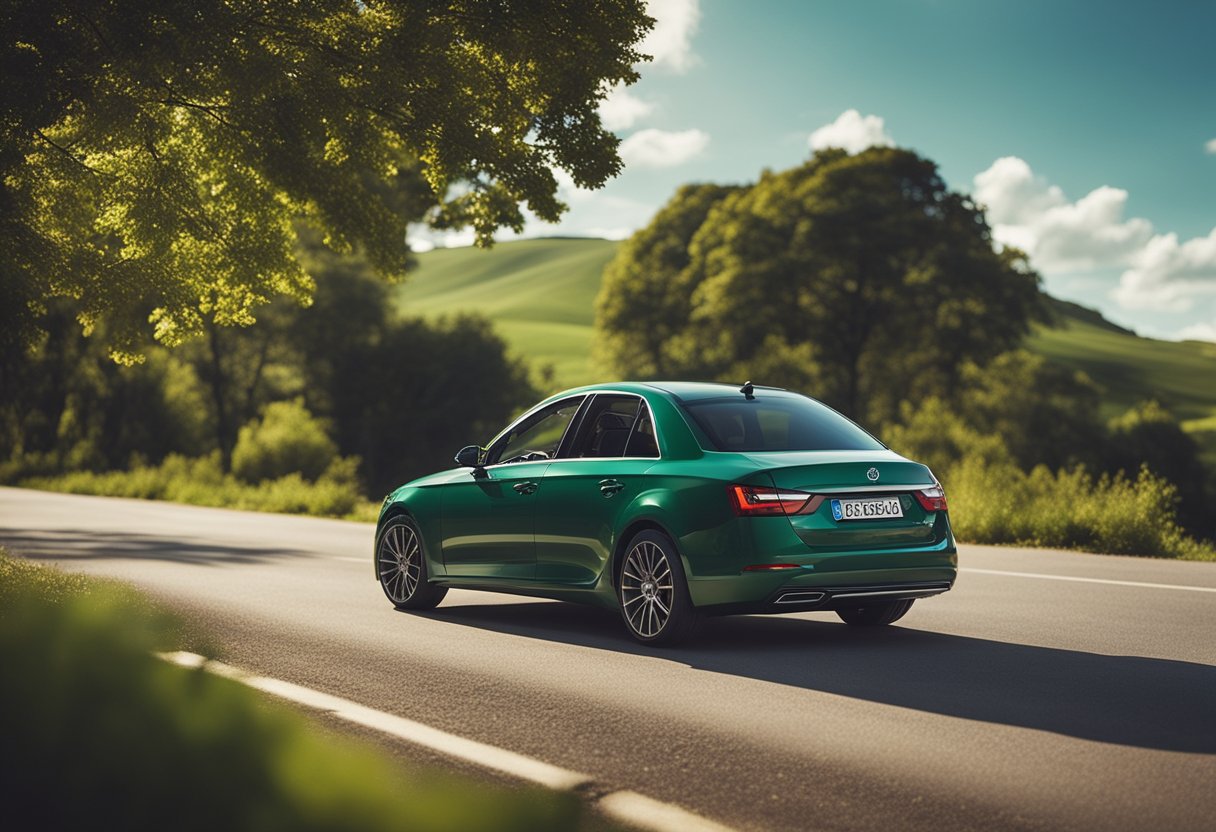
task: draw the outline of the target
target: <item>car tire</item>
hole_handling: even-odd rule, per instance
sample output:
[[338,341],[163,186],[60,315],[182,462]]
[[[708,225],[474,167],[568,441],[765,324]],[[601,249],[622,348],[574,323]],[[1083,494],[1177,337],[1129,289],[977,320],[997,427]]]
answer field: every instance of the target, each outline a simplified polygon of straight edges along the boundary
[[415,523],[407,516],[398,516],[387,521],[379,532],[375,549],[376,569],[380,585],[386,596],[398,610],[423,610],[435,608],[447,594],[447,588],[430,584],[422,537]]
[[666,535],[654,530],[643,530],[634,536],[625,547],[617,577],[617,595],[626,627],[635,640],[648,645],[673,645],[687,640],[696,630],[700,617],[690,598],[687,581],[680,558],[672,541]]
[[906,599],[868,605],[863,607],[849,607],[836,610],[837,614],[847,625],[864,627],[889,625],[902,618],[909,610],[913,604],[913,599]]

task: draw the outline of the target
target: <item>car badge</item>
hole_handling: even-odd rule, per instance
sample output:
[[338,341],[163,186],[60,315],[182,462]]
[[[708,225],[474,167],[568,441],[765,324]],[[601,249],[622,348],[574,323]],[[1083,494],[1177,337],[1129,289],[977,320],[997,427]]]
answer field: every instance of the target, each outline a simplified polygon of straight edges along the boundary
[[866,474],[868,480],[872,482],[878,481],[880,474],[877,468],[871,467]]

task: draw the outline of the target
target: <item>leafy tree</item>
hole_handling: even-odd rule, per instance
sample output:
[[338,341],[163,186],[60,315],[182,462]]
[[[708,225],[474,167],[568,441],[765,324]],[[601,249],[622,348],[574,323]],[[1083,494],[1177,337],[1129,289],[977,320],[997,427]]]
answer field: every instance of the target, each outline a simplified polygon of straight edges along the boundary
[[9,348],[33,342],[48,298],[73,297],[86,332],[103,320],[116,358],[134,361],[148,332],[169,346],[201,333],[206,325],[249,324],[256,309],[280,293],[306,302],[313,285],[294,255],[299,219],[322,229],[327,243],[340,251],[358,247],[382,275],[401,275],[407,264],[406,223],[424,217],[439,228],[472,225],[484,244],[498,227],[521,227],[523,206],[547,221],[562,214],[552,167],[564,168],[581,187],[597,187],[620,169],[616,137],[601,126],[596,107],[611,83],[636,81],[637,43],[651,24],[639,0],[450,0],[312,0],[296,3],[220,0],[103,2],[0,0],[0,333]]
[[622,292],[631,300],[627,309],[604,296],[600,302],[599,334],[609,349],[609,365],[622,374],[664,373],[705,378],[743,378],[805,389],[855,417],[881,422],[893,420],[903,399],[951,394],[966,359],[981,363],[1018,343],[1041,308],[1037,278],[1017,251],[996,252],[982,211],[963,195],[948,190],[932,162],[903,149],[873,148],[851,157],[840,150],[821,151],[802,166],[780,173],[765,172],[757,184],[716,202],[687,243],[687,265],[678,270],[665,312],[675,324],[653,360],[643,362],[628,348],[630,315],[646,319],[648,294],[628,284],[644,267],[647,238],[688,238],[683,225],[696,212],[682,210],[690,196],[684,192],[638,236],[642,242],[625,246],[612,268],[617,277],[603,293]]
[[620,251],[605,269],[601,290],[596,302],[596,325],[599,333],[593,345],[597,361],[607,366],[608,371],[627,377],[659,378],[676,374],[678,363],[667,353],[668,344],[689,324],[691,281],[689,247],[693,236],[704,223],[710,211],[728,196],[742,191],[739,187],[708,184],[682,186],[648,225],[622,244]]
[[1170,412],[1154,401],[1139,404],[1110,422],[1109,469],[1133,474],[1143,465],[1173,483],[1178,489],[1180,523],[1191,531],[1209,537],[1216,535],[1216,518],[1207,499],[1209,491],[1207,472],[1200,460],[1199,447],[1193,438],[1183,430]]

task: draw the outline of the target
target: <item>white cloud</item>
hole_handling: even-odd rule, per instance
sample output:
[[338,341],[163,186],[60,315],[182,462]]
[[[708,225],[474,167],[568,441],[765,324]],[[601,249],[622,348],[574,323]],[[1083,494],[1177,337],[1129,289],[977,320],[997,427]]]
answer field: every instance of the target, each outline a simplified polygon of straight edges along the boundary
[[894,146],[894,141],[885,129],[883,117],[875,115],[862,116],[858,110],[850,109],[843,112],[835,121],[812,132],[809,137],[809,145],[812,150],[818,150],[830,147],[842,148],[852,155],[872,146]]
[[655,108],[654,104],[630,93],[625,86],[618,84],[613,87],[599,106],[599,112],[604,127],[611,132],[630,128],[640,119],[650,114]]
[[1216,137],[1204,143],[1205,151],[1209,154],[1216,154]]
[[619,153],[626,165],[642,168],[664,168],[682,164],[702,153],[709,144],[710,136],[697,128],[677,132],[648,128],[632,134],[621,143]]
[[1184,311],[1190,309],[1198,296],[1216,294],[1216,228],[1206,237],[1196,238],[1180,243],[1175,233],[1154,236],[1137,256],[1132,267],[1123,273],[1113,295],[1122,306],[1131,309],[1158,309],[1170,311]]
[[986,207],[995,238],[999,243],[1017,247],[1027,252],[1035,266],[1043,271],[1072,272],[1131,265],[1153,237],[1153,224],[1142,218],[1123,218],[1128,196],[1126,191],[1106,186],[1099,187],[1075,202],[1069,202],[1061,190],[1035,174],[1023,159],[1005,156],[975,177],[973,194],[977,202]]
[[699,0],[647,0],[647,13],[655,19],[655,24],[639,46],[637,51],[652,56],[652,66],[664,66],[676,72],[684,73],[698,61],[692,50],[691,42],[700,20]]
[[1178,340],[1192,340],[1207,341],[1216,343],[1216,323],[1198,323],[1184,327],[1177,335]]

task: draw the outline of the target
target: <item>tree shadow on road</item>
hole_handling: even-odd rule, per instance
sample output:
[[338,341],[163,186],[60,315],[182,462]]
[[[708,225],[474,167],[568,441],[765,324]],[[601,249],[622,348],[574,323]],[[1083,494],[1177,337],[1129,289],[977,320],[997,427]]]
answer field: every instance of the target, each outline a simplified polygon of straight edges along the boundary
[[868,631],[833,622],[787,617],[745,616],[709,620],[694,645],[671,649],[648,649],[631,641],[622,631],[619,616],[605,610],[558,603],[514,603],[506,605],[470,605],[442,607],[426,615],[439,620],[532,638],[667,659],[690,667],[961,718],[1047,731],[1088,740],[1162,750],[1216,754],[1216,668],[1187,662],[1130,656],[1115,656],[1002,642],[893,626]]
[[250,564],[288,555],[300,555],[298,551],[285,548],[252,545],[216,544],[188,538],[123,532],[111,532],[87,529],[56,529],[52,530],[4,528],[0,530],[0,543],[15,553],[34,560],[74,561],[99,558],[112,559],[160,560],[201,565],[236,564]]

